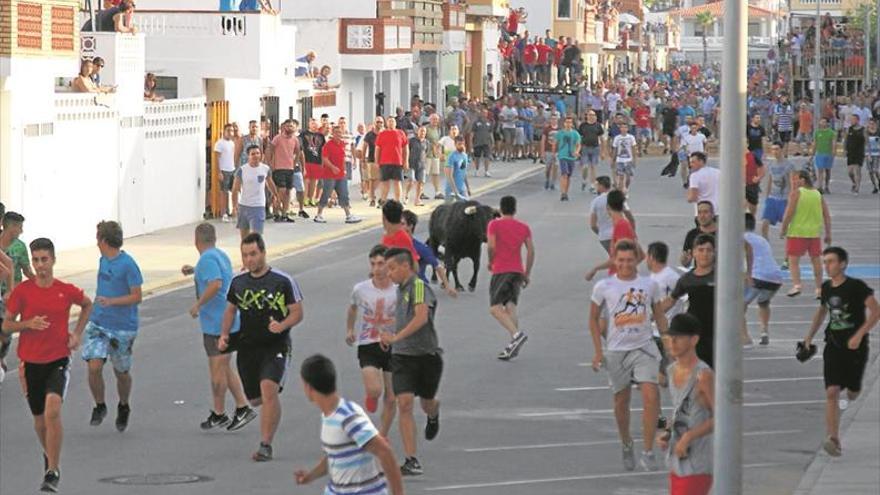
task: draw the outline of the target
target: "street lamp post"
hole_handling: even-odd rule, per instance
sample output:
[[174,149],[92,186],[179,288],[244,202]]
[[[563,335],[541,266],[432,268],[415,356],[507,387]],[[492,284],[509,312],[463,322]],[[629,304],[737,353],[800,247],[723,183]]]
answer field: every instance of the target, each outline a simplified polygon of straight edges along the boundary
[[812,77],[813,82],[814,124],[813,129],[819,129],[819,122],[821,118],[821,96],[822,90],[821,73],[824,70],[820,62],[821,40],[821,31],[820,27],[821,21],[820,0],[816,0],[816,13],[814,29],[815,45],[814,63],[812,67],[813,72]]
[[721,106],[722,110],[721,134],[721,183],[719,199],[720,219],[718,238],[717,274],[715,316],[715,364],[716,368],[714,454],[714,493],[718,495],[740,495],[742,491],[742,349],[738,330],[744,322],[743,301],[743,241],[744,219],[742,213],[742,192],[744,188],[742,165],[745,140],[746,94],[746,17],[747,1],[727,1],[724,6],[724,43],[722,58]]

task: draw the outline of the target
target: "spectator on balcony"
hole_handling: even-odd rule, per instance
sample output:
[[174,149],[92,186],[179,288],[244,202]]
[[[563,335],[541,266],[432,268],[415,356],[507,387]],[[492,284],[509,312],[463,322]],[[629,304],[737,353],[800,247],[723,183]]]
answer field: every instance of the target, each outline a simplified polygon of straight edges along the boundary
[[545,86],[549,86],[552,62],[551,55],[553,51],[552,47],[548,46],[544,38],[536,37],[535,47],[537,54],[537,59],[536,63],[537,69],[537,78],[539,85]]
[[519,24],[527,19],[528,15],[524,8],[522,7],[516,9],[510,8],[508,16],[503,27],[502,36],[506,39],[514,38],[518,32]]
[[338,88],[341,84],[329,85],[329,78],[332,70],[329,65],[323,65],[320,69],[319,75],[315,79],[313,84],[315,89],[329,90]]
[[95,85],[99,87],[101,86],[101,80],[100,71],[105,67],[105,62],[103,58],[99,57],[92,58],[92,71],[90,75],[90,78]]
[[295,77],[310,77],[314,69],[313,64],[316,58],[316,52],[311,50],[302,56],[295,59]]
[[538,52],[535,43],[526,39],[524,43],[523,58],[523,62],[525,77],[522,83],[535,86],[537,83],[537,64]]
[[565,79],[565,69],[563,63],[562,65],[564,51],[566,47],[566,40],[564,36],[560,36],[553,55],[553,62],[557,69],[557,86],[563,86]]
[[111,30],[120,33],[136,34],[137,29],[133,22],[133,16],[135,5],[134,3],[127,0],[123,0],[118,6],[109,10],[117,9],[111,16],[113,29]]
[[145,77],[144,90],[144,101],[160,102],[164,100],[164,97],[156,93],[157,80],[155,74],[151,73],[147,73]]
[[71,84],[71,87],[74,92],[85,93],[108,93],[113,91],[113,88],[105,87],[101,87],[95,84],[91,78],[94,69],[92,60],[82,60],[80,72],[78,76],[74,78]]
[[242,0],[239,5],[239,11],[246,12],[260,11],[271,14],[276,14],[277,12],[272,6],[270,0]]

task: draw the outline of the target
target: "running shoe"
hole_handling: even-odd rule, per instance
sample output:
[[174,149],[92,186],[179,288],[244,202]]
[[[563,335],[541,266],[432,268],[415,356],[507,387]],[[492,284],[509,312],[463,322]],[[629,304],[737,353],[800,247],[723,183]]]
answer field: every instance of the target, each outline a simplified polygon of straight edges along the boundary
[[522,331],[519,331],[512,340],[510,345],[511,347],[510,357],[512,358],[516,357],[519,353],[524,343],[528,340],[528,336]]
[[419,196],[420,201],[421,200],[430,200],[430,198],[427,194],[423,193]]
[[434,439],[437,435],[439,431],[440,426],[439,417],[439,411],[434,418],[428,417],[425,429],[425,436],[426,440],[430,441]]
[[845,398],[841,398],[842,399],[839,399],[839,409],[840,411],[844,411],[848,410],[849,400]]
[[300,210],[298,214],[298,216],[305,219],[309,219],[310,217],[310,216],[306,211],[302,210]]
[[218,427],[226,426],[230,422],[230,418],[224,413],[219,414],[219,415],[212,411],[211,411],[208,417],[204,422],[200,423],[201,430],[209,430]]
[[556,191],[554,190],[556,190],[555,185],[556,184],[552,183],[550,185],[550,190]]
[[662,415],[658,417],[657,429],[659,430],[663,430],[667,429],[668,425],[668,420],[664,415],[663,417]]
[[401,467],[401,474],[404,476],[415,476],[423,474],[423,469],[420,463],[415,457],[411,457],[406,459],[404,463]]
[[96,426],[100,425],[103,421],[107,414],[107,409],[106,404],[97,404],[93,409],[90,421],[90,426]]
[[493,177],[492,176],[490,172],[489,171],[485,171],[484,176],[484,177],[489,178]]
[[497,357],[499,360],[506,361],[510,360],[512,357],[512,344],[510,344],[504,348],[498,355]]
[[327,222],[326,221],[323,217],[322,215],[316,215],[313,220],[316,224],[317,223],[323,224]]
[[782,263],[780,268],[784,271],[788,271],[789,269],[789,263],[787,258],[785,258]]
[[564,201],[569,201],[569,196],[566,194],[562,194],[560,198],[560,201],[566,202]]
[[40,487],[40,492],[56,493],[58,492],[58,488],[60,481],[60,472],[56,471],[48,470],[45,473],[43,481]]
[[644,471],[657,471],[657,464],[656,457],[653,451],[649,452],[645,452],[643,451],[640,456],[639,463],[640,468]]
[[587,184],[584,182],[582,182],[581,189],[582,192],[586,191]]
[[231,220],[228,214],[224,214],[221,219],[221,222],[224,223],[229,223]]
[[632,440],[628,444],[624,444],[622,448],[622,459],[624,467],[627,471],[634,471],[636,464],[634,452],[634,446]]
[[833,437],[829,436],[824,440],[822,447],[829,455],[833,457],[839,457],[842,455],[842,451],[839,440]]
[[253,453],[252,458],[255,462],[266,462],[272,460],[273,454],[271,445],[261,442],[257,451]]
[[128,425],[130,413],[131,412],[130,405],[119,403],[117,410],[117,416],[115,424],[116,428],[120,432],[125,431]]
[[761,334],[759,344],[763,346],[765,346],[769,345],[769,336],[766,332]]
[[545,190],[549,190],[550,188],[550,183],[548,179],[546,182],[545,180],[545,184],[544,186]]
[[365,399],[365,409],[371,414],[376,412],[378,408],[378,399],[373,397],[367,396]]
[[435,194],[434,199],[436,200],[440,200],[445,199],[445,195],[442,193],[439,192]]
[[801,294],[801,286],[799,285],[795,285],[785,294],[789,297],[795,297]]
[[359,217],[354,215],[347,215],[345,219],[345,223],[348,224],[354,224],[359,223],[363,220]]
[[287,214],[282,217],[282,221],[285,223],[295,223],[295,219],[293,218],[288,214]]
[[283,216],[279,214],[275,214],[273,218],[275,223],[280,223],[285,221]]
[[880,193],[880,188],[879,190],[876,186],[874,189],[873,187],[872,194],[876,194]]
[[257,418],[257,413],[250,406],[243,406],[245,407],[236,409],[231,421],[227,427],[227,431],[236,431],[242,428],[252,421]]
[[374,198],[373,200],[370,200],[369,205],[370,207],[374,207],[376,206],[376,202]]

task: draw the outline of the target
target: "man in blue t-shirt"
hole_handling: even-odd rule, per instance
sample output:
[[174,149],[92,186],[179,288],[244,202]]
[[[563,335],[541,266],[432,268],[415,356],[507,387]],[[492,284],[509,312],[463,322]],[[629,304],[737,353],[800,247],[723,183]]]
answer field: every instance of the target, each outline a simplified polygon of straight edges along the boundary
[[[226,296],[232,281],[233,273],[231,262],[226,253],[216,247],[216,231],[212,224],[206,222],[198,225],[195,230],[195,246],[200,255],[196,266],[184,265],[182,271],[184,275],[194,275],[197,300],[188,312],[192,318],[199,318],[200,327],[203,334],[203,346],[208,357],[213,399],[213,407],[207,419],[199,425],[204,430],[225,426],[228,431],[236,431],[257,417],[256,413],[248,404],[244,394],[240,377],[236,369],[230,366],[231,353],[221,353],[218,348],[218,344],[226,303]],[[227,389],[235,400],[236,408],[231,419],[225,412],[225,397]],[[231,329],[231,334],[239,331],[239,317],[236,313]]]
[[418,222],[418,217],[412,210],[404,210],[402,214],[402,222],[405,229],[412,239],[415,250],[419,256],[418,265],[418,276],[426,283],[430,283],[426,275],[427,266],[431,266],[434,271],[436,278],[440,280],[442,288],[452,297],[457,297],[457,290],[449,283],[445,268],[439,261],[432,248],[415,237],[414,232],[416,226]]
[[469,164],[469,158],[465,150],[465,140],[463,136],[457,136],[454,141],[456,150],[449,154],[445,169],[446,179],[446,201],[463,200],[468,200],[466,179],[467,171]]
[[129,400],[132,383],[130,372],[133,346],[138,330],[138,306],[142,299],[141,287],[143,280],[139,267],[133,258],[121,249],[123,244],[123,232],[119,223],[112,221],[102,221],[97,226],[97,243],[101,256],[99,263],[95,303],[82,340],[82,358],[87,361],[89,386],[95,402],[90,421],[91,426],[99,426],[107,413],[104,390],[103,367],[109,356],[117,381],[119,400],[116,423],[117,430],[121,432],[127,428],[130,411]]

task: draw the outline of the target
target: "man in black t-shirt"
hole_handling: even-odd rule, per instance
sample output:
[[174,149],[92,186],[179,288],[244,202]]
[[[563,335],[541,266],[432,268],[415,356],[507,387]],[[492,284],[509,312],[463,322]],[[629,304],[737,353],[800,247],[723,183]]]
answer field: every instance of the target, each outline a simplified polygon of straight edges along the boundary
[[302,132],[300,136],[305,164],[305,206],[317,206],[318,199],[320,196],[320,183],[324,177],[322,153],[326,138],[319,128],[318,123],[315,119],[310,119],[307,130]]
[[582,190],[585,190],[587,186],[587,180],[589,177],[589,183],[590,191],[597,194],[595,187],[596,173],[595,169],[603,154],[603,139],[604,129],[598,121],[597,115],[595,111],[591,109],[586,111],[586,120],[579,125],[578,131],[581,136],[581,152],[580,161],[582,168]]
[[825,320],[826,315],[831,315],[825,330],[824,365],[824,383],[826,391],[826,420],[827,434],[823,447],[830,456],[840,456],[842,452],[839,436],[840,409],[845,409],[848,401],[840,400],[841,390],[846,389],[849,402],[855,400],[861,390],[862,381],[869,354],[867,333],[880,321],[880,307],[872,289],[861,280],[846,276],[845,271],[848,264],[848,253],[840,247],[828,247],[823,252],[823,264],[829,279],[821,285],[821,304],[814,315],[811,327],[804,340],[805,347],[809,347],[815,334]]
[[766,132],[761,122],[761,115],[755,112],[746,128],[747,145],[747,149],[752,152],[754,156],[760,160],[763,160],[763,141],[766,135]]
[[361,179],[366,181],[366,186],[369,192],[370,204],[371,208],[377,205],[375,196],[376,188],[379,183],[379,167],[376,161],[375,152],[375,144],[377,136],[384,128],[384,120],[381,116],[377,116],[375,120],[372,128],[364,137],[357,151],[361,160],[366,164],[365,169],[367,174]]
[[663,303],[663,312],[667,311],[673,307],[676,301],[685,295],[688,295],[688,308],[687,312],[697,318],[701,324],[700,338],[696,348],[698,357],[710,366],[714,366],[714,309],[715,287],[715,237],[707,234],[702,234],[697,236],[694,242],[693,255],[696,267],[680,277],[673,290]]
[[[280,393],[283,387],[291,353],[290,329],[300,323],[303,317],[302,293],[296,281],[289,275],[266,265],[266,253],[264,240],[259,234],[251,233],[243,239],[241,245],[242,260],[247,270],[233,279],[227,295],[227,303],[217,348],[224,353],[237,349],[237,365],[246,397],[254,408],[261,405],[261,441],[258,449],[251,458],[258,462],[272,460],[272,442],[281,417]],[[230,337],[230,330],[237,311],[240,317],[240,331]]]
[[674,138],[678,120],[678,110],[674,102],[670,100],[665,105],[661,112],[662,122],[662,131],[664,143],[664,154],[669,152],[671,148],[673,151],[677,148],[673,140]]
[[717,219],[714,212],[714,207],[710,201],[702,201],[697,204],[697,226],[687,232],[680,257],[680,264],[685,267],[690,267],[693,261],[693,256],[692,252],[695,239],[698,235],[703,234],[711,235],[714,239],[717,231]]

